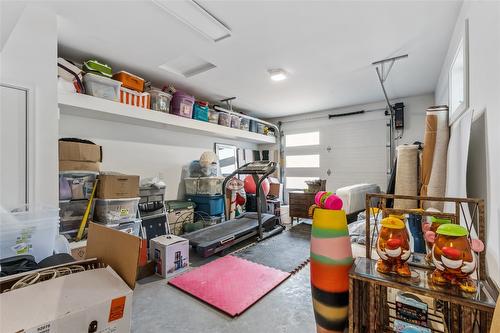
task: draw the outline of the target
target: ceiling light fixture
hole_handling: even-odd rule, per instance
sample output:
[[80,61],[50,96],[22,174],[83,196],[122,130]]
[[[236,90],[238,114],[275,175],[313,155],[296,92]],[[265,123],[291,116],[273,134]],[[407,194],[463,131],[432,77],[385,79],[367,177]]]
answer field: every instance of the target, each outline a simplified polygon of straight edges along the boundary
[[204,36],[216,42],[222,40],[231,36],[231,30],[207,10],[195,1],[191,0],[174,1],[168,0],[152,0],[155,4],[184,23]]
[[276,81],[281,81],[287,79],[287,73],[282,69],[269,69],[268,72],[270,74],[271,80]]

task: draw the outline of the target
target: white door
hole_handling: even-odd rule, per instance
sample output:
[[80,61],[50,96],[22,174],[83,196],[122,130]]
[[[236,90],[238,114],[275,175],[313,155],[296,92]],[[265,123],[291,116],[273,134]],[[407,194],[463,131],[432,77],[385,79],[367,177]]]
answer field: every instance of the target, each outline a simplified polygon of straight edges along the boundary
[[306,188],[304,181],[310,179],[327,179],[327,191],[335,191],[341,187],[362,183],[373,183],[378,185],[384,190],[387,185],[387,155],[388,133],[387,120],[382,112],[371,112],[363,114],[329,119],[314,119],[284,124],[286,165],[285,180],[287,191]]
[[380,119],[356,120],[343,119],[342,121],[330,120],[330,126],[320,128],[321,139],[322,138],[320,154],[321,158],[321,173],[320,177],[327,180],[327,190],[334,191],[341,187],[362,183],[374,183],[385,189],[387,184],[386,155],[387,150],[386,145],[386,136],[387,128],[385,118]]
[[18,207],[28,202],[27,163],[27,91],[9,86],[0,85],[0,182],[0,205],[6,209],[10,209]]

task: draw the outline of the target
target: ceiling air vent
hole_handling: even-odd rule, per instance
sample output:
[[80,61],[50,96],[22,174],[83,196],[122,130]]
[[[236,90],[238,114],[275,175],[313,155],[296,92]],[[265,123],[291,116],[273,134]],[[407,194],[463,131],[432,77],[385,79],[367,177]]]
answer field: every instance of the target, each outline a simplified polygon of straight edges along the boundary
[[163,64],[158,67],[169,72],[183,76],[186,78],[189,78],[202,73],[217,67],[215,65],[201,58],[194,56],[188,56],[184,55],[170,60]]

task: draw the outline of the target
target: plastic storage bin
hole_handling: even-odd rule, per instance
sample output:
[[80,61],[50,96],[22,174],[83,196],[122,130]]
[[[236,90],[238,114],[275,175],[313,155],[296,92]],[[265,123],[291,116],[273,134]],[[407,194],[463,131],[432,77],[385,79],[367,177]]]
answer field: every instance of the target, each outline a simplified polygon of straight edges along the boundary
[[224,200],[223,195],[217,195],[213,196],[209,195],[186,195],[186,200],[194,202],[196,204],[195,211],[198,212],[203,212],[211,216],[223,215],[224,209]]
[[250,129],[250,119],[242,117],[241,119],[240,117],[240,129],[242,130],[249,131]]
[[0,209],[0,259],[13,256],[29,254],[34,256],[37,262],[53,254],[57,234],[58,236],[59,220],[58,208],[34,206],[25,206],[13,213]]
[[[70,234],[76,232],[80,225],[89,201],[87,200],[69,200],[65,201],[59,201],[59,208],[60,225],[59,229],[60,233],[66,234]],[[92,216],[93,210],[93,204],[92,204],[89,216]]]
[[231,115],[227,113],[223,112],[219,112],[219,117],[218,121],[219,125],[226,126],[226,127],[230,127],[231,125]]
[[90,73],[87,73],[83,78],[83,82],[85,87],[86,93],[89,95],[114,101],[119,101],[120,93],[121,82],[105,77]]
[[254,120],[250,120],[250,131],[253,132],[257,133],[257,122]]
[[71,191],[71,199],[76,200],[89,199],[91,195],[98,173],[97,172],[77,171],[65,171],[59,173],[60,177],[62,176],[64,181],[65,179],[68,183]]
[[240,117],[235,115],[231,115],[231,127],[233,128],[240,129],[240,121],[241,123]]
[[118,224],[132,221],[136,220],[137,216],[138,204],[140,199],[138,196],[137,198],[123,199],[95,199],[95,204],[94,209],[93,220],[98,223],[105,224]]
[[158,111],[165,112],[169,112],[170,108],[170,104],[172,99],[172,95],[168,93],[158,90],[152,90],[148,92],[151,94],[151,109]]
[[167,201],[166,205],[168,217],[168,221],[170,228],[171,232],[176,235],[181,235],[183,231],[183,225],[193,223],[194,221],[194,207],[197,205],[190,201],[181,201],[173,200],[171,201]]
[[185,182],[186,194],[194,195],[198,194],[207,195],[218,195],[223,194],[222,188],[222,184],[224,180],[224,177],[201,177],[197,178],[185,178],[184,181]]
[[218,124],[219,122],[219,112],[215,110],[211,109],[209,109],[208,120],[211,124],[212,123]]
[[208,122],[209,118],[209,111],[208,106],[204,105],[206,106],[201,105],[197,102],[196,101],[193,107],[193,119],[204,121]]
[[140,92],[122,87],[120,89],[120,102],[124,104],[150,109],[150,104],[151,98],[149,93],[147,92]]
[[170,113],[180,116],[186,117],[188,118],[192,118],[193,107],[194,101],[194,97],[180,91],[174,93],[171,103]]
[[139,220],[128,222],[123,223],[115,225],[107,225],[107,226],[120,231],[137,236],[139,237],[142,224],[142,220],[139,219]]
[[257,123],[257,133],[261,134],[265,134],[265,130],[266,126],[265,125],[261,123]]
[[118,81],[122,82],[122,87],[123,87],[134,90],[139,92],[143,92],[144,90],[144,79],[132,74],[125,71],[121,71],[116,73],[111,77],[114,79]]

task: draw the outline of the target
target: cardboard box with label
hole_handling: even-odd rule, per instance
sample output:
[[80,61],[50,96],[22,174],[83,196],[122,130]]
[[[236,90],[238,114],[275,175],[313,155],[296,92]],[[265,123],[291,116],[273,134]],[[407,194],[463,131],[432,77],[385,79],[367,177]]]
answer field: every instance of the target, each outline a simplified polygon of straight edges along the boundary
[[[131,324],[132,298],[137,272],[137,265],[141,240],[140,238],[90,222],[88,234],[86,255],[88,259],[0,278],[0,312],[0,332],[121,332],[130,332]],[[48,270],[60,270],[67,273],[71,266],[72,273],[43,281],[22,288],[6,291],[22,278],[32,274]],[[75,265],[81,268],[76,270]]]
[[155,263],[155,273],[165,278],[166,278],[185,269],[189,266],[189,241],[181,237],[173,235],[164,235],[151,239],[150,244],[150,257]]
[[127,175],[118,173],[110,172],[104,172],[99,175],[99,180],[96,194],[98,198],[105,199],[113,199],[134,198],[139,196],[139,176],[133,175]]

